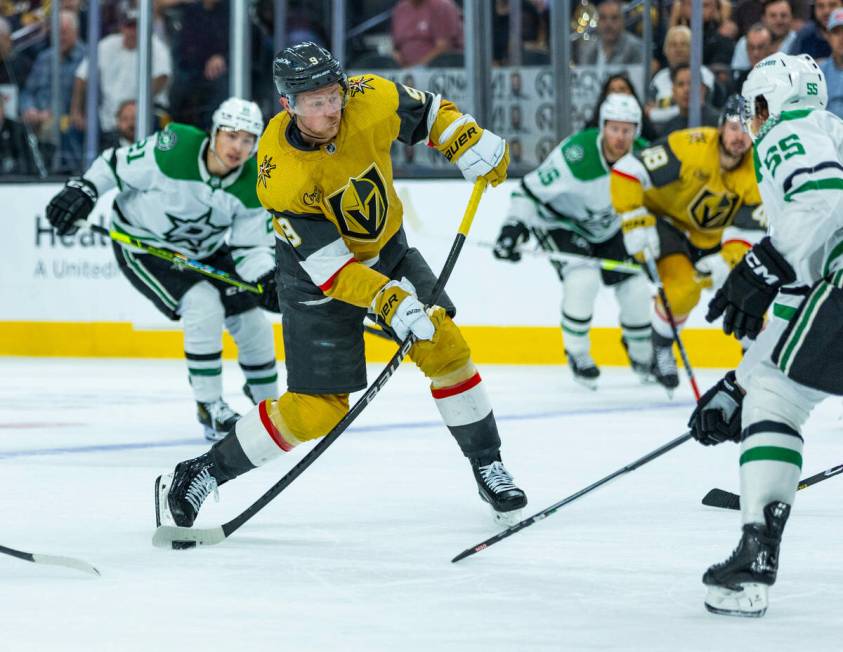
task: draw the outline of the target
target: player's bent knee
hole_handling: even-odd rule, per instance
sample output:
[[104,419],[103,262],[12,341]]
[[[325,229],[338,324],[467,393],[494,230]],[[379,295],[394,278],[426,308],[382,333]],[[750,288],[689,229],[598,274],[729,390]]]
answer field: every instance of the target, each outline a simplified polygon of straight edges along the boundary
[[277,417],[273,418],[273,422],[280,421],[277,425],[281,427],[299,442],[307,441],[323,437],[345,416],[349,408],[349,401],[348,394],[334,394],[314,395],[285,392],[275,404]]
[[680,254],[673,254],[659,261],[658,269],[671,310],[677,316],[689,314],[700,300],[701,292],[701,286],[696,277],[696,273],[693,266],[688,258]]
[[[454,382],[459,382],[473,375],[473,366],[470,362],[470,350],[458,327],[445,313],[443,309],[437,308],[430,316],[436,329],[433,341],[419,341],[411,349],[409,353],[411,358],[427,377],[432,380],[460,376],[469,373],[464,377],[455,378]],[[468,367],[472,369],[471,373],[465,371]]]

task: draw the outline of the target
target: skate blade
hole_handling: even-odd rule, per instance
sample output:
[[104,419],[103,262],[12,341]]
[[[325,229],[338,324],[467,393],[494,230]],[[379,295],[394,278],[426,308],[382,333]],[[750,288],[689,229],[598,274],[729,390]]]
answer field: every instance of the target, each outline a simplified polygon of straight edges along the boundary
[[204,431],[204,437],[207,441],[212,442],[216,442],[221,440],[225,437],[227,433],[217,431],[212,428],[208,426],[203,425]]
[[171,477],[167,474],[157,476],[155,483],[155,508],[156,528],[166,525],[176,525],[172,517],[166,503]]
[[518,509],[506,512],[500,512],[490,507],[494,521],[499,525],[506,527],[510,527],[520,522],[523,518],[523,509]]
[[593,391],[596,391],[598,387],[597,380],[595,379],[588,379],[584,378],[574,375],[573,378],[576,383]]
[[705,600],[705,607],[710,613],[740,617],[760,618],[765,614],[768,606],[768,586],[760,583],[743,583],[739,591],[717,586],[709,586]]

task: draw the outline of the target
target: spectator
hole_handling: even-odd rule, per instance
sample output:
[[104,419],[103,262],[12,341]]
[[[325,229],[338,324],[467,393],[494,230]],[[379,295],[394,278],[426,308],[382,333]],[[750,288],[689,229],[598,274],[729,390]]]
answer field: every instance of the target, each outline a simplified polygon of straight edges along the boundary
[[838,8],[831,13],[827,25],[828,40],[831,50],[831,56],[821,64],[820,68],[825,76],[828,90],[828,102],[827,109],[839,117],[843,118],[843,8]]
[[[669,67],[658,71],[653,77],[648,93],[647,113],[649,118],[657,127],[678,115],[679,111],[673,101],[671,70],[680,65],[688,65],[690,61],[691,30],[687,27],[679,25],[670,28],[666,35],[663,51]],[[701,69],[702,81],[710,93],[714,96],[716,87],[713,73],[704,65]]]
[[170,8],[180,5],[178,20],[172,22],[181,26],[174,36],[172,49],[174,77],[170,90],[170,110],[175,121],[194,125],[206,130],[210,129],[212,112],[228,97],[228,73],[229,39],[219,37],[228,34],[230,9],[227,0],[164,0],[162,5]]
[[15,85],[18,89],[22,87],[32,66],[32,60],[25,55],[12,53],[11,25],[5,18],[0,17],[0,84],[10,84]]
[[823,59],[831,56],[831,50],[828,41],[828,34],[826,27],[832,12],[841,6],[841,0],[816,0],[814,5],[813,20],[804,26],[798,33],[789,53],[794,55],[806,53],[810,55],[815,59]]
[[626,73],[619,73],[608,76],[604,82],[599,95],[595,102],[591,118],[585,123],[585,128],[599,128],[599,113],[600,107],[608,95],[612,93],[630,95],[634,97],[642,111],[641,136],[649,141],[656,140],[659,136],[658,132],[644,112],[644,108],[629,78]]
[[20,123],[5,116],[5,103],[0,95],[0,175],[34,175],[36,171],[31,149],[27,141],[27,135],[25,127]]
[[[44,50],[37,57],[20,96],[19,113],[24,123],[33,129],[41,142],[45,142],[56,147],[51,130],[54,119],[60,120],[69,113],[74,79],[74,72],[85,56],[84,45],[78,40],[78,18],[74,12],[63,10],[60,14],[59,50],[60,58],[59,83],[61,116],[52,116],[52,65],[54,54],[52,47]],[[62,154],[59,164],[62,169],[72,169],[80,161],[82,140],[81,133],[73,128],[62,129],[60,147]]]
[[[525,51],[546,53],[548,50],[549,5],[548,0],[521,0],[521,44]],[[499,65],[509,65],[510,5],[510,0],[495,0],[492,22],[493,36],[493,60]]]
[[[763,6],[762,25],[766,27],[771,38],[770,53],[779,52],[788,53],[797,36],[792,27],[792,10],[788,0],[766,0]],[[753,65],[748,54],[747,36],[743,36],[736,44],[731,63],[732,71],[743,71],[751,69]],[[756,25],[750,29],[757,29]]]
[[391,30],[393,43],[393,56],[402,67],[425,65],[444,52],[461,51],[463,46],[463,31],[461,13],[454,0],[400,0],[393,10]]
[[587,40],[581,39],[576,42],[575,57],[576,62],[581,65],[634,64],[643,62],[643,44],[641,40],[624,29],[624,18],[623,3],[619,0],[603,0],[597,7],[598,22],[597,29],[597,37]]
[[[99,126],[102,132],[115,130],[117,109],[123,101],[136,97],[138,92],[137,9],[126,5],[121,8],[120,32],[103,37],[97,46],[100,89]],[[171,73],[171,65],[169,53],[161,40],[152,34],[152,75],[151,92],[157,103],[166,104],[165,88]],[[73,91],[71,121],[77,129],[83,130],[85,126],[85,98],[88,73],[88,62],[86,58],[78,65]]]
[[751,27],[757,23],[762,22],[763,12],[764,9],[762,0],[741,0],[736,4],[732,17],[736,24],[738,29],[738,34],[742,36],[746,35]]
[[135,99],[131,99],[122,102],[116,114],[116,126],[115,130],[104,133],[101,139],[101,149],[106,149],[110,147],[123,147],[133,144],[136,140],[136,127],[137,107]]
[[770,31],[764,24],[758,23],[750,29],[742,40],[748,57],[748,64],[746,68],[733,69],[731,75],[730,93],[740,93],[742,85],[751,70],[759,61],[776,52]]
[[[711,64],[730,64],[735,45],[735,41],[728,34],[737,31],[733,23],[722,21],[721,14],[723,8],[718,0],[702,0],[703,38],[703,64],[707,66]],[[671,26],[682,25],[690,28],[692,0],[676,0],[673,4],[671,19]]]
[[[691,80],[691,72],[689,64],[680,64],[671,70],[673,102],[678,109],[678,114],[662,125],[661,133],[663,137],[674,131],[687,128],[689,116]],[[719,113],[705,101],[707,90],[704,84],[701,84],[700,100],[701,104],[701,126],[718,126]]]

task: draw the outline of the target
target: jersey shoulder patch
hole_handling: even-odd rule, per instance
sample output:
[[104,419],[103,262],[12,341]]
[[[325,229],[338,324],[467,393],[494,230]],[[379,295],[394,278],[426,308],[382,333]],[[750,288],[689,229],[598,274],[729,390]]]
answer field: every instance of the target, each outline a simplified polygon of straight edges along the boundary
[[157,166],[163,174],[173,179],[198,181],[202,180],[199,170],[198,163],[202,145],[208,137],[205,132],[192,126],[176,123],[170,123],[165,129],[157,133],[154,154]]
[[580,181],[590,181],[605,176],[608,172],[598,148],[599,129],[591,128],[579,132],[566,139],[560,147],[562,156],[572,175]]

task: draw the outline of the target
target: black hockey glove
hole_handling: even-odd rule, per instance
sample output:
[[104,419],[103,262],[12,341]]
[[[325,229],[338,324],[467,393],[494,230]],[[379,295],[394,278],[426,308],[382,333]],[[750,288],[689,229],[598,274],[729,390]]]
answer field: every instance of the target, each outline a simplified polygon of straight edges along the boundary
[[715,445],[728,441],[740,442],[741,432],[741,415],[743,396],[743,392],[737,384],[734,371],[730,371],[714,386],[707,391],[700,399],[688,422],[693,437],[702,444],[707,446]]
[[751,248],[731,272],[723,285],[709,304],[706,320],[711,322],[723,315],[723,331],[740,339],[747,335],[752,340],[760,333],[764,315],[775,298],[781,286],[793,282],[797,276],[785,258],[774,249],[769,237],[765,238]]
[[280,313],[277,283],[275,275],[275,269],[269,272],[257,279],[257,283],[262,287],[263,291],[258,297],[259,304],[264,309],[271,312]]
[[53,197],[46,209],[46,218],[60,236],[73,234],[79,229],[79,223],[85,222],[93,209],[98,197],[97,189],[91,182],[81,177],[69,179],[63,189]]
[[512,262],[517,262],[521,259],[521,255],[518,250],[521,244],[525,243],[529,238],[529,231],[523,223],[519,222],[510,222],[504,224],[497,239],[493,252],[494,257],[501,260],[508,260]]

